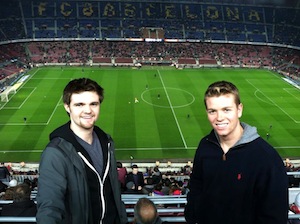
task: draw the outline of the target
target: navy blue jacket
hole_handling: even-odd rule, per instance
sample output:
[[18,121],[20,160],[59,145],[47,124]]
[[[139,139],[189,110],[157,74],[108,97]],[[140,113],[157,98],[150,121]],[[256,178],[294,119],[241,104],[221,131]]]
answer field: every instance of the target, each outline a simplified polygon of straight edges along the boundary
[[187,223],[210,224],[222,223],[223,224],[287,224],[288,200],[288,180],[282,159],[278,154],[275,149],[271,146],[257,134],[256,128],[243,123],[242,124],[244,131],[242,138],[225,154],[223,152],[216,135],[213,130],[208,136],[203,138],[200,142],[195,155],[190,182],[190,191],[188,195],[185,211],[185,215]]

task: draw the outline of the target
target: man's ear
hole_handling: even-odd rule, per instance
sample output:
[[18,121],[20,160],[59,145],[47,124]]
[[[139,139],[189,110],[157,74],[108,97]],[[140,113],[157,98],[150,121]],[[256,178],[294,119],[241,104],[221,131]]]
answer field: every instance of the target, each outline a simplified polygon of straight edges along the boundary
[[243,105],[241,102],[238,106],[238,117],[241,118],[242,116],[243,109]]
[[70,108],[68,104],[64,104],[64,107],[68,114],[70,113]]

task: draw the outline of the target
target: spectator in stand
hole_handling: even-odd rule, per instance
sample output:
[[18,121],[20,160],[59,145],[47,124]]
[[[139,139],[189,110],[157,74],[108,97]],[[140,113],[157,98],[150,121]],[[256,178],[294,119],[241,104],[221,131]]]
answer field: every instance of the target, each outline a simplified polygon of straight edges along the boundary
[[7,216],[28,217],[35,217],[37,212],[37,208],[35,203],[34,201],[30,199],[31,194],[31,190],[28,184],[21,183],[15,187],[14,186],[13,199],[13,203],[3,205],[2,209],[1,216]]
[[295,171],[295,168],[293,164],[288,157],[287,159],[286,157],[284,164],[287,172],[291,172]]
[[12,164],[10,162],[6,164],[6,166],[10,174],[11,174],[13,170],[12,169]]
[[8,169],[2,161],[0,164],[0,181],[5,182],[9,182],[10,180],[10,174]]
[[156,165],[153,170],[152,176],[153,180],[154,185],[155,184],[159,184],[157,183],[161,182],[162,178],[162,175],[158,167]]
[[2,200],[13,200],[13,197],[14,187],[8,187],[8,189],[7,187],[4,193],[4,195],[2,192],[1,199]]
[[189,192],[189,181],[190,180],[186,179],[185,180],[183,183],[183,184],[181,191],[182,196],[183,195],[187,195]]
[[158,214],[157,209],[154,203],[150,199],[146,198],[140,198],[134,208],[134,223],[139,224],[160,224],[162,223],[161,219]]
[[190,175],[192,170],[192,169],[190,165],[185,165],[182,170],[182,171],[184,175]]
[[295,198],[295,201],[291,204],[289,208],[290,208],[290,210],[296,214],[300,214],[300,193],[298,193]]
[[[295,175],[288,175],[288,180],[290,189],[292,187],[298,187],[299,185],[299,178],[294,176]],[[294,167],[294,166],[292,162],[291,162],[289,158],[286,158],[284,162],[285,168],[287,173],[288,172],[294,172],[298,170]]]
[[116,165],[114,143],[110,136],[97,126],[95,125],[100,113],[100,105],[103,100],[103,88],[96,82],[88,78],[81,78],[71,80],[64,89],[63,94],[64,107],[69,116],[70,121],[53,131],[50,135],[50,142],[42,153],[39,169],[39,174],[37,200],[38,211],[36,216],[38,224],[58,223],[89,224],[99,223],[108,224],[114,223],[123,224],[127,223],[127,216],[124,204],[121,200],[121,196]]
[[[293,202],[290,206],[290,208],[289,206],[291,212],[295,214],[300,214],[300,193],[298,193],[295,198],[294,204]],[[300,220],[298,219],[292,219],[287,223],[292,224],[300,224]]]
[[160,182],[161,183],[156,184],[153,189],[152,194],[154,196],[162,196],[166,195],[162,192],[163,186],[164,185]]
[[4,184],[1,180],[0,182],[0,197],[5,194],[6,189],[8,188],[8,185]]
[[190,182],[190,191],[187,197],[187,204],[185,208],[185,217],[188,224],[202,223],[209,224],[221,223],[226,224],[283,224],[287,223],[288,199],[288,178],[281,158],[273,147],[258,135],[256,128],[240,121],[240,117],[242,116],[243,106],[240,100],[239,92],[235,85],[226,81],[219,81],[210,85],[205,93],[204,101],[208,118],[213,130],[201,140],[196,151]]
[[173,183],[171,186],[170,190],[169,195],[181,195],[181,189],[178,184],[179,183]]
[[36,176],[32,181],[32,190],[36,191],[38,188],[38,179]]
[[135,164],[131,166],[132,170],[126,177],[126,185],[129,182],[133,182],[135,186],[135,191],[141,192],[143,188],[144,184],[144,178],[143,173],[138,170],[138,166]]
[[27,184],[30,188],[31,190],[32,188],[32,182],[29,178],[25,178],[23,181],[23,183]]
[[151,177],[146,177],[145,179],[145,183],[143,187],[143,193],[146,194],[151,194],[155,185],[154,182],[153,178]]
[[164,178],[162,181],[163,184],[162,191],[164,195],[169,195],[170,190],[172,183],[170,179],[168,178]]
[[14,187],[18,185],[18,181],[16,179],[12,179],[9,183],[9,187]]
[[8,184],[7,189],[6,187],[5,192],[2,192],[1,196],[1,200],[13,200],[13,195],[14,189],[17,185],[18,183],[16,179],[12,179]]
[[120,183],[122,193],[126,188],[126,184],[125,181],[127,173],[127,171],[126,167],[123,167],[122,163],[118,161],[117,163],[118,179]]
[[126,188],[124,192],[122,193],[125,194],[140,194],[141,192],[141,191],[139,192],[135,190],[135,185],[133,181],[129,181],[131,182],[126,183]]

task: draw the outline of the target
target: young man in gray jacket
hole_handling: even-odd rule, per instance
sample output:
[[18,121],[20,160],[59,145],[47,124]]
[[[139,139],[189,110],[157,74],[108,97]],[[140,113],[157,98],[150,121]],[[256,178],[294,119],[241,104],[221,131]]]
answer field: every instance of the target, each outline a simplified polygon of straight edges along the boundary
[[87,78],[81,78],[70,81],[65,88],[63,94],[64,107],[70,117],[70,121],[53,131],[50,135],[50,141],[43,153],[41,158],[39,170],[40,174],[39,179],[37,201],[38,210],[36,218],[38,224],[58,223],[71,224],[123,224],[127,223],[127,217],[124,204],[121,200],[121,196],[114,152],[114,145],[111,137],[95,125],[100,112],[100,105],[103,99],[103,88],[94,81]]

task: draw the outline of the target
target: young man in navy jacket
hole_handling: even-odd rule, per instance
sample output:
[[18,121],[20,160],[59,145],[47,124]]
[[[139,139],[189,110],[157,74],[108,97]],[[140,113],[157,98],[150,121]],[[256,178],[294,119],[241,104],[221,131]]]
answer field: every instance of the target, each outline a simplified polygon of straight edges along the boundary
[[239,92],[235,85],[226,81],[219,81],[210,85],[206,91],[204,101],[208,118],[213,130],[201,140],[198,147],[194,158],[193,169],[190,181],[190,191],[188,195],[185,211],[185,217],[188,224],[214,224],[218,223],[227,224],[287,224],[288,202],[288,180],[284,165],[282,160],[274,148],[258,135],[256,128],[240,121],[240,117],[242,116],[243,106],[240,100]]

